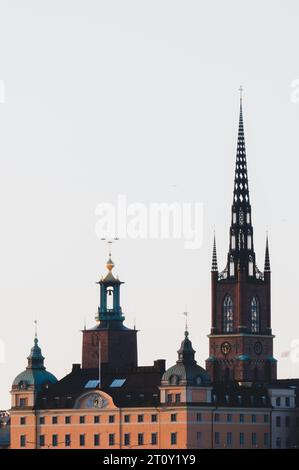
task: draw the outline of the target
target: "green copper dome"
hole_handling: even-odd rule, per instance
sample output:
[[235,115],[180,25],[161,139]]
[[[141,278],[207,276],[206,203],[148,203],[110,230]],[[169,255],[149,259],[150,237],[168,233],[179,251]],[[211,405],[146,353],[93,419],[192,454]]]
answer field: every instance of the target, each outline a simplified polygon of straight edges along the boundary
[[25,370],[16,376],[13,382],[12,387],[26,388],[30,386],[33,386],[38,389],[42,388],[43,385],[48,384],[55,383],[58,381],[54,375],[47,371],[44,365],[44,358],[42,355],[41,349],[38,345],[38,340],[36,336],[34,340],[34,345],[31,349],[30,353],[28,357],[28,364]]
[[188,331],[185,331],[185,337],[178,352],[178,359],[175,365],[166,370],[162,377],[161,385],[173,385],[204,386],[210,385],[210,378],[206,370],[199,366],[194,358],[195,354],[190,340]]

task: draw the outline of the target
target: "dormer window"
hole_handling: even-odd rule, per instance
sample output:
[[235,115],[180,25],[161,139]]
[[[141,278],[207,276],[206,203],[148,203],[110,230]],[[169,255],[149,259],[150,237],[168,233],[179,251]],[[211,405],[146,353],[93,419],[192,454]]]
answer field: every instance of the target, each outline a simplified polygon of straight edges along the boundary
[[179,381],[179,379],[177,375],[172,375],[170,378],[170,384],[173,385],[177,385]]

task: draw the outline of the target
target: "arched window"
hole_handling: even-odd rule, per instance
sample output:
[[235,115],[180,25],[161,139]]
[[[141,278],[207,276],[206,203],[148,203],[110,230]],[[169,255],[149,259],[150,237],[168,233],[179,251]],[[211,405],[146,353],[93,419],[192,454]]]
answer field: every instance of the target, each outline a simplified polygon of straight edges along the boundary
[[259,333],[260,329],[260,321],[259,306],[259,302],[257,298],[255,297],[254,296],[251,302],[251,332],[254,333]]
[[233,330],[233,303],[231,298],[228,294],[224,299],[223,306],[223,332],[228,333],[232,332]]
[[108,286],[106,291],[107,299],[107,309],[109,310],[113,310],[114,304],[114,288],[112,286]]

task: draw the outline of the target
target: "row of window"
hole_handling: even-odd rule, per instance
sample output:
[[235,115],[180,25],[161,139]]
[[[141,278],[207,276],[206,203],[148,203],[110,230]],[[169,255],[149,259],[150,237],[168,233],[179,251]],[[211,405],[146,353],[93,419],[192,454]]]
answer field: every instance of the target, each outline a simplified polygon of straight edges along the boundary
[[[280,416],[276,416],[275,423],[276,421],[276,427],[281,427],[282,425],[282,417]],[[285,427],[290,427],[290,425],[291,417],[289,416],[285,416],[285,421],[284,419]],[[298,426],[298,421],[296,422],[297,426]]]
[[[51,423],[55,425],[60,423],[62,419],[58,419],[64,417],[52,416]],[[72,416],[65,416],[64,419],[64,424],[72,424]],[[101,422],[101,415],[95,415],[93,418],[95,425]],[[115,423],[115,415],[108,415],[108,423],[112,424]],[[42,416],[43,417],[39,417],[39,425],[46,425],[46,417]],[[79,424],[86,424],[86,416],[82,415],[84,416],[79,416]],[[158,422],[158,414],[151,414],[151,422]],[[124,415],[124,423],[131,423],[131,415]],[[140,414],[141,415],[137,415],[137,422],[140,423],[144,422],[144,415]],[[26,425],[26,417],[20,417],[20,425]],[[177,414],[171,414],[171,421],[177,421]]]
[[[220,422],[223,415],[215,412],[214,419],[215,422]],[[172,413],[170,416],[170,422],[177,422],[177,413]],[[72,424],[71,416],[64,416],[64,424]],[[202,413],[196,413],[195,417],[197,422],[202,422]],[[151,422],[158,422],[158,414],[151,414]],[[226,422],[233,422],[233,414],[226,414]],[[257,414],[247,415],[247,416],[251,416],[251,422],[256,424],[257,420]],[[131,415],[124,415],[124,423],[131,423]],[[108,419],[108,423],[115,423],[115,415],[109,415]],[[79,416],[79,424],[85,424],[86,420],[86,416]],[[144,415],[137,415],[137,422],[141,423],[144,422]],[[240,413],[239,418],[239,422],[244,424],[245,420],[245,415]],[[100,423],[100,415],[94,415],[94,423],[96,424]],[[46,417],[39,417],[39,424],[44,426]],[[268,424],[269,420],[269,415],[265,414],[263,417],[263,422]],[[58,416],[52,416],[52,424],[58,424]],[[26,425],[26,417],[20,417],[20,425]],[[290,421],[290,417],[286,415],[285,420],[286,426],[289,426]],[[278,416],[276,419],[276,425],[279,426],[281,425],[281,418]]]
[[[223,445],[232,446],[233,444],[233,433],[231,432],[227,432],[225,437],[225,433],[222,437],[220,432],[215,432],[214,438],[214,442],[216,446],[223,444]],[[257,436],[256,432],[252,432],[250,437],[252,447],[257,446]],[[241,446],[245,445],[245,433],[240,431],[239,436],[239,445]],[[269,447],[269,433],[264,433],[263,440],[263,446],[265,447]]]
[[[56,447],[59,445],[64,445],[67,447],[71,446],[72,441],[71,438],[71,434],[64,434],[64,440],[60,442],[58,434],[52,434],[51,440],[51,444],[46,444],[46,436],[42,434],[39,437],[39,447]],[[137,438],[137,445],[140,446],[148,444],[153,445],[158,445],[158,433],[152,433],[150,438],[150,442],[146,444],[143,433],[138,433]],[[93,446],[101,446],[101,434],[93,434]],[[131,445],[131,437],[130,433],[125,433],[123,437],[123,443],[126,447]],[[118,445],[115,438],[115,434],[111,433],[112,434],[108,434],[108,442],[109,446],[113,446]],[[172,432],[174,433],[170,433],[170,437],[169,441],[171,445],[177,445],[177,432]],[[26,435],[20,435],[20,446],[25,448],[27,444],[32,444],[32,442],[27,442]],[[79,444],[81,447],[86,445],[86,434],[79,434]]]
[[[281,398],[282,397],[277,397],[276,400],[276,406],[278,407],[283,406],[283,402]],[[286,407],[290,407],[290,397],[285,397],[284,403]]]
[[[223,332],[228,333],[233,332],[233,302],[231,296],[226,295],[224,299],[223,306]],[[252,333],[259,333],[260,329],[260,313],[259,302],[257,297],[253,297],[251,302],[250,317],[250,328]]]
[[[216,422],[220,422],[221,421],[221,417],[226,415],[220,415],[219,413],[215,413],[214,417],[214,421]],[[251,421],[252,423],[256,423],[257,421],[257,415],[255,414],[251,414],[253,415],[245,415],[247,416],[251,416]],[[231,414],[227,414],[226,417],[226,422],[232,422],[233,420],[233,415]],[[239,421],[240,423],[244,423],[245,421],[245,416],[244,414],[240,414],[239,417]],[[263,416],[263,421],[264,423],[268,423],[269,421],[269,415],[265,414]]]

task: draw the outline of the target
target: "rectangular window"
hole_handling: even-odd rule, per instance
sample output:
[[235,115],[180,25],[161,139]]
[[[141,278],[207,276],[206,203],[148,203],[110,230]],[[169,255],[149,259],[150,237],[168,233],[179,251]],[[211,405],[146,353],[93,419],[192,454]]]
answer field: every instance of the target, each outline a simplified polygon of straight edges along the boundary
[[39,446],[41,447],[45,446],[45,435],[40,435],[39,438]]
[[244,423],[244,414],[240,414],[239,418],[239,422],[242,423]]
[[124,415],[124,421],[125,423],[129,423],[130,421],[130,415]]
[[151,417],[151,422],[157,422],[157,414],[152,414]]
[[20,425],[25,425],[26,423],[26,417],[21,417],[20,420]]
[[167,403],[172,403],[172,394],[167,394]]
[[143,433],[139,433],[138,436],[138,444],[139,446],[144,444],[144,437]]
[[57,434],[53,434],[52,437],[52,446],[55,447],[58,445],[58,436]]
[[71,416],[66,416],[65,419],[65,424],[71,424]]
[[252,435],[252,446],[256,446],[257,444],[257,437],[255,432],[253,432]]
[[151,445],[157,445],[157,433],[152,433],[151,436]]
[[242,431],[239,436],[239,440],[240,446],[243,446],[244,444],[244,434]]
[[115,416],[113,415],[109,415],[109,423],[114,423],[115,421]]
[[40,425],[44,425],[45,423],[45,417],[40,417],[39,419],[39,423]]
[[115,434],[109,434],[109,446],[114,446],[115,444]]
[[290,416],[286,416],[285,419],[285,426],[288,427],[290,426]]
[[196,437],[198,443],[201,443],[202,439],[202,433],[201,432],[197,432]]
[[71,435],[69,434],[65,434],[65,446],[68,447],[71,445]]
[[25,447],[26,445],[26,435],[21,435],[20,438],[20,447]]
[[58,422],[58,417],[57,416],[53,416],[52,419],[52,424],[57,424]]
[[219,432],[215,432],[215,444],[218,445],[220,444],[220,434]]
[[27,406],[27,398],[20,398],[19,402],[19,406],[22,408]]
[[227,432],[227,444],[228,446],[232,445],[232,432]]
[[80,424],[84,424],[85,422],[85,416],[80,416],[79,418],[79,422]]
[[278,416],[276,418],[276,427],[281,427],[281,418],[282,417]]
[[286,407],[289,407],[290,405],[290,397],[286,397],[285,399],[285,403]]
[[202,421],[202,414],[201,413],[197,413],[196,416],[196,420],[197,422]]
[[139,423],[144,421],[144,416],[142,415],[138,415],[138,421]]
[[269,415],[264,415],[264,423],[268,423],[269,421]]
[[264,433],[264,447],[268,447],[269,445],[269,435],[268,433]]
[[100,422],[100,416],[99,415],[95,415],[94,418],[94,424],[99,424]]
[[281,439],[279,436],[276,440],[276,446],[277,448],[281,448]]
[[220,420],[220,416],[217,412],[214,416],[214,420],[215,422],[219,422]]
[[175,394],[175,403],[180,403],[181,399],[181,395],[179,394]]
[[177,443],[177,433],[171,433],[171,445],[176,445]]
[[125,434],[124,435],[124,445],[129,446],[130,444],[130,435],[131,434],[127,433]]
[[232,422],[232,414],[227,414],[227,422]]
[[99,446],[100,444],[100,434],[96,433],[98,434],[94,434],[94,446]]
[[177,420],[177,414],[173,413],[172,415],[171,413],[171,422],[176,422]]
[[256,423],[256,416],[254,413],[252,416],[252,423]]
[[79,438],[79,442],[80,446],[85,446],[85,434],[80,434]]

